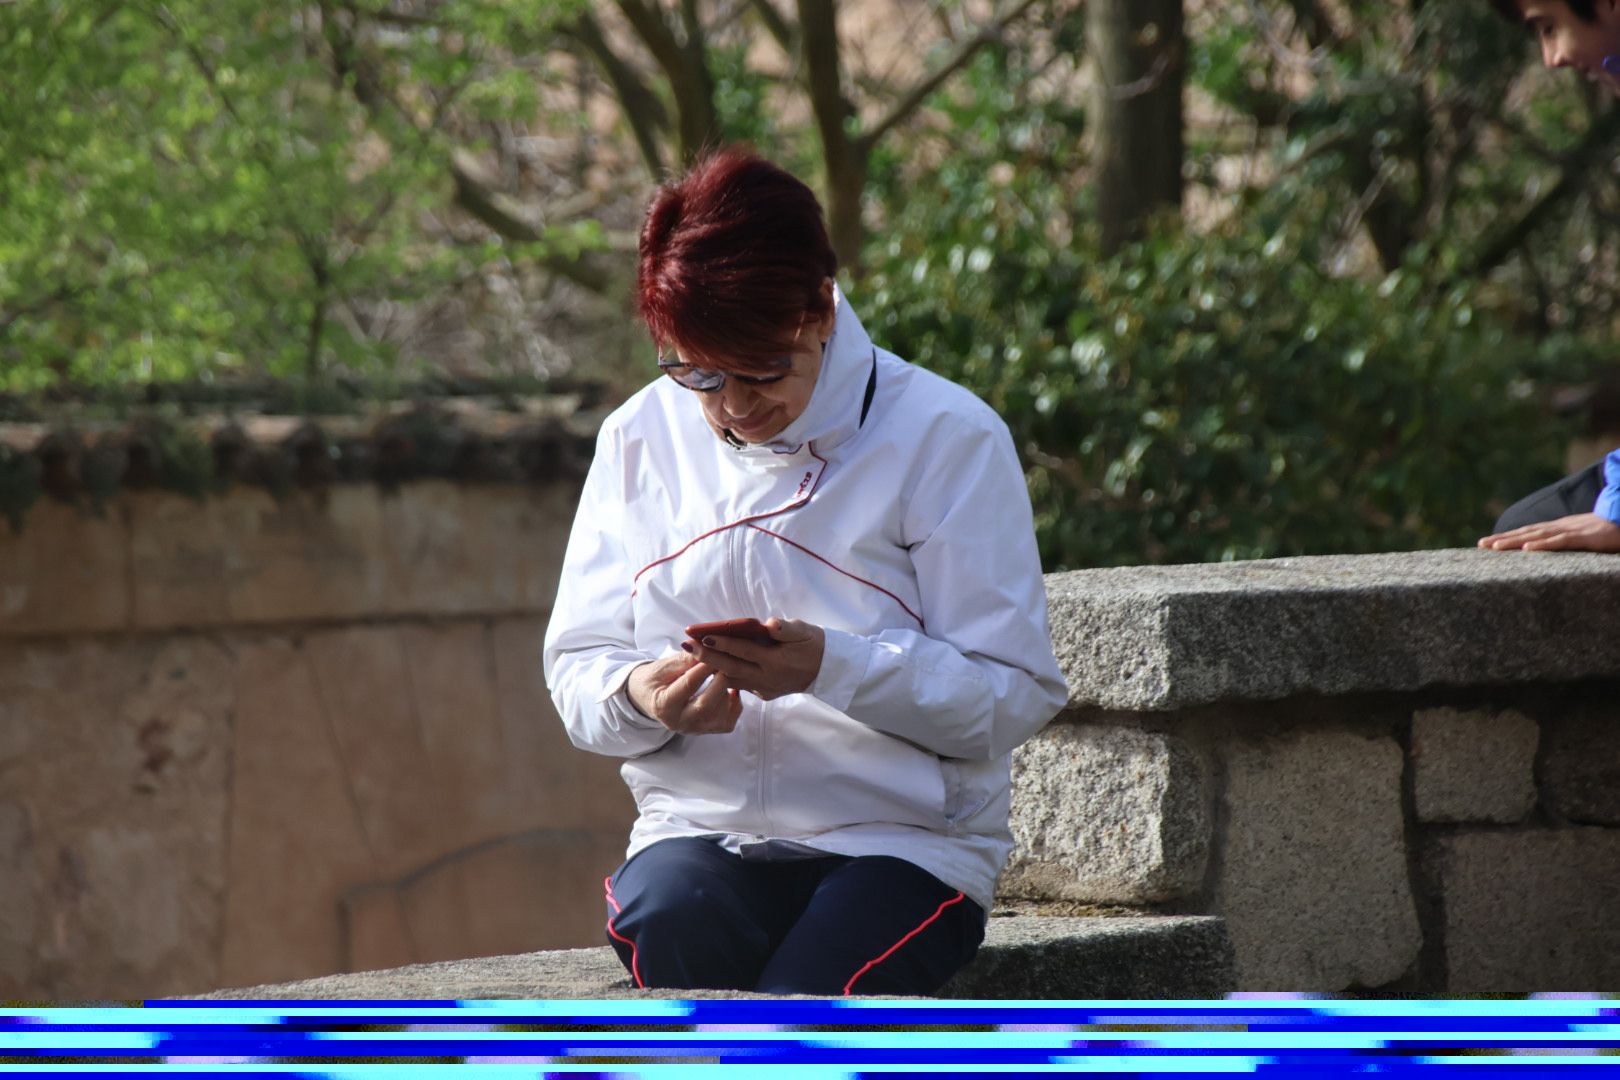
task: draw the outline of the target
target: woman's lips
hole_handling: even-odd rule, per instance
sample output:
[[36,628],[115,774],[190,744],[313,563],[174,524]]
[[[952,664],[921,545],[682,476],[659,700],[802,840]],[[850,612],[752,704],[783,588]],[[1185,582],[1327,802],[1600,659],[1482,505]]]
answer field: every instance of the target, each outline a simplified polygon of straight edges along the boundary
[[769,425],[772,420],[775,410],[769,409],[742,419],[728,419],[727,426],[732,430],[741,434],[757,434],[763,432]]

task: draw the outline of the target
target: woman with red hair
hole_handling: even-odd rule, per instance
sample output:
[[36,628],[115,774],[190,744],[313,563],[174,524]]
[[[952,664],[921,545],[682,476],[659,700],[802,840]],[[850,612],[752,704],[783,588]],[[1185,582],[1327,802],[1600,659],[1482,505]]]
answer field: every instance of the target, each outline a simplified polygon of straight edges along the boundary
[[1008,818],[1010,751],[1046,723],[1067,699],[1047,634],[1045,597],[1024,478],[1005,424],[970,392],[875,347],[834,280],[836,264],[816,197],[789,173],[743,150],[722,150],[654,194],[640,238],[638,306],[658,351],[661,376],[605,420],[572,532],[543,656],[548,686],[575,745],[618,758],[639,810],[625,863],[605,881],[609,938],[637,986],[823,994],[926,994],[936,991],[978,948],[997,877],[1011,848]]

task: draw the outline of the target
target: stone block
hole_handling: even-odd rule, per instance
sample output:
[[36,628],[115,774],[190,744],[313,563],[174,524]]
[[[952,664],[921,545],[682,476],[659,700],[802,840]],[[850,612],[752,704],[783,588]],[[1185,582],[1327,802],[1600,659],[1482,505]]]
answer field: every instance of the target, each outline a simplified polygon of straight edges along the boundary
[[[189,637],[37,646],[21,651],[9,677],[0,677],[15,709],[42,723],[45,737],[30,737],[26,765],[10,775],[10,793],[29,809],[41,908],[33,941],[33,994],[67,998],[134,997],[187,991],[215,985],[224,883],[226,801],[234,662],[227,650],[208,638]],[[10,904],[0,904],[0,920],[10,921]]]
[[130,548],[128,528],[117,506],[100,515],[48,499],[33,506],[20,533],[0,518],[0,636],[107,632],[126,628],[130,618]]
[[[404,629],[399,623],[350,627],[311,633],[303,644],[336,747],[337,759],[379,875],[388,879],[408,872],[465,842],[458,832],[461,808],[448,799],[427,745],[415,695],[420,673],[413,671]],[[484,668],[476,664],[463,675],[469,678],[484,677]]]
[[1239,985],[1244,990],[1333,992],[1355,987],[1374,988],[1402,977],[1417,958],[1421,937],[1409,880],[1402,807],[1402,752],[1394,740],[1336,731],[1321,731],[1242,741],[1223,748],[1226,762],[1225,826],[1219,859],[1217,901],[1235,947]]
[[574,486],[468,485],[422,480],[383,498],[380,507],[386,544],[381,569],[387,583],[384,596],[388,611],[396,614],[428,612],[459,614],[549,611],[555,596],[562,558],[578,497]]
[[220,982],[227,985],[307,976],[339,969],[343,955],[339,910],[339,898],[349,889],[379,877],[312,665],[304,651],[285,639],[271,638],[239,644],[228,875]]
[[1210,834],[1203,773],[1195,753],[1176,736],[1121,727],[1059,723],[1049,726],[1014,753],[1011,825],[1015,847],[998,890],[1008,896],[1138,904],[1166,901],[1195,895],[1203,886]]
[[513,810],[514,802],[502,780],[506,777],[501,722],[494,679],[494,668],[487,627],[482,622],[460,621],[400,626],[398,633],[410,675],[412,707],[435,785],[445,806],[453,807],[457,820],[456,846],[503,837],[523,830],[533,823],[520,820]]
[[1565,829],[1466,833],[1439,838],[1425,857],[1440,889],[1448,993],[1520,993],[1536,991],[1602,991],[1620,984],[1620,920],[1615,919],[1616,898],[1620,896],[1620,830],[1581,827]]
[[34,971],[38,926],[40,881],[31,826],[26,809],[19,802],[0,802],[0,903],[0,997],[17,998],[28,996],[35,990]]
[[1412,720],[1411,751],[1417,818],[1427,822],[1485,822],[1512,823],[1522,820],[1534,807],[1536,796],[1534,765],[1540,730],[1534,720],[1515,710],[1435,708],[1415,711]]
[[1167,710],[1226,701],[1277,699],[1297,695],[1396,691],[1441,685],[1528,683],[1620,675],[1620,578],[1609,555],[1567,552],[1551,557],[1468,549],[1375,555],[1306,557],[1186,566],[1095,569],[1049,575],[1047,583],[1054,647],[1069,682],[1071,706],[1144,711]]
[[314,621],[373,615],[388,603],[382,569],[384,537],[379,492],[372,485],[341,485],[322,492],[293,491],[280,500],[260,489],[240,487],[221,497],[197,500],[162,492],[147,493],[132,501],[132,534],[135,623],[145,629]]
[[[1232,991],[1231,953],[1218,919],[1197,916],[1133,918],[992,918],[979,956],[943,989],[941,996],[1002,999],[1211,998]],[[287,1000],[437,999],[442,1000],[682,998],[734,998],[754,996],[734,991],[635,990],[610,947],[602,947],[467,959],[198,994],[203,999]]]
[[1105,1000],[1170,998],[1185,999],[1216,999],[1237,990],[1232,946],[1221,919],[1211,917],[1167,916],[1106,918],[997,918],[989,920],[985,943],[973,961],[940,990],[939,997],[972,999]]
[[557,827],[606,829],[627,837],[636,815],[633,799],[619,775],[620,760],[579,750],[569,740],[545,685],[540,660],[546,620],[532,617],[513,617],[494,621],[490,631],[504,770],[503,781],[518,820]]
[[362,970],[418,962],[596,945],[603,941],[604,910],[601,882],[623,858],[624,834],[573,829],[538,829],[523,835],[454,852],[398,880],[351,890],[343,899],[347,939],[353,946],[347,970]]
[[1565,715],[1551,719],[1545,724],[1542,766],[1543,791],[1547,806],[1557,815],[1574,822],[1620,826],[1620,689],[1608,688],[1614,696],[1603,700],[1587,700]]

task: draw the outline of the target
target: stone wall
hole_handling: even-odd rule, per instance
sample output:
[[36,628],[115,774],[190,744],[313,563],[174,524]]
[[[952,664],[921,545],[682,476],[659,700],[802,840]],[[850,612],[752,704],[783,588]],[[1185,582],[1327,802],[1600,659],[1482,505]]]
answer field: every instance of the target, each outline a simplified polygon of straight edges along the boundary
[[1612,915],[1620,887],[1620,560],[1613,556],[1459,551],[1082,572],[1049,577],[1055,643],[1072,685],[1070,709],[1015,756],[1014,832],[1019,844],[1001,888],[1009,896],[1101,902],[1224,916],[1236,951],[1239,985],[1246,990],[1402,990],[1451,993],[1604,990],[1620,985],[1620,923]]
[[[612,762],[570,748],[541,683],[539,650],[578,490],[578,477],[551,482],[343,484],[273,496],[248,486],[203,501],[152,491],[119,494],[99,517],[47,500],[17,533],[0,522],[0,996],[74,998],[173,995],[435,960],[600,944],[600,880],[619,860],[633,810]],[[1620,562],[1611,557],[1466,551],[1079,572],[1048,577],[1055,645],[1072,684],[1070,708],[1015,757],[1014,856],[1001,890],[1008,899],[1077,901],[1225,917],[1244,989],[1482,991],[1612,989],[1620,979],[1620,923],[1609,916],[1620,882]]]
[[544,485],[409,483],[390,494],[369,483],[293,492],[280,499],[248,486],[202,501],[160,492],[120,494],[100,517],[47,500],[34,508],[20,534],[0,522],[0,997],[143,997],[478,955],[600,944],[600,879],[620,860],[633,809],[612,761],[574,751],[548,703],[538,653],[578,492],[576,479]]

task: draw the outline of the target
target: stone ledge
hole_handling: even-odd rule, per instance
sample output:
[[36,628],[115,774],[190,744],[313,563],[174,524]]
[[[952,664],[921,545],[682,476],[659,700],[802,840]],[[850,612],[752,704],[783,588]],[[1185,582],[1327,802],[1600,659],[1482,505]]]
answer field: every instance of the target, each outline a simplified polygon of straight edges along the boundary
[[1226,701],[1267,700],[1299,695],[1412,690],[1439,685],[1488,685],[1620,675],[1620,557],[1599,554],[1498,552],[1460,549],[1375,555],[1303,557],[1220,564],[1081,570],[1046,577],[1054,645],[1070,684],[1070,707],[1159,712]]
[[[941,996],[974,999],[1213,998],[1235,990],[1233,958],[1222,920],[1209,916],[1116,918],[995,918],[990,921],[985,944],[973,962],[946,986]],[[727,998],[755,996],[721,991],[644,991],[631,988],[611,948],[600,947],[479,958],[325,977],[273,985],[215,991],[196,997],[211,1000],[454,999],[458,1000],[672,998]]]

